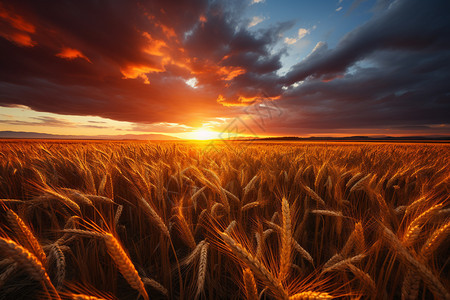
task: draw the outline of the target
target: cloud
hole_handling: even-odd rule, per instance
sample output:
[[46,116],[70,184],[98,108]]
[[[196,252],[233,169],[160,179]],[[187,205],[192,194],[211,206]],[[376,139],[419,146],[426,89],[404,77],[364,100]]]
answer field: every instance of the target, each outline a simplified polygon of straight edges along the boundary
[[36,45],[36,41],[32,40],[31,35],[35,33],[36,30],[34,25],[26,20],[20,15],[14,12],[14,10],[0,3],[0,36],[14,43],[19,46],[26,47],[32,47]]
[[306,36],[306,35],[310,33],[310,30],[304,28],[300,28],[298,31],[298,39],[301,39]]
[[297,39],[296,38],[292,38],[286,37],[284,41],[286,44],[291,45],[297,42]]
[[265,17],[259,16],[254,16],[250,22],[248,26],[248,28],[254,27],[255,26],[259,24],[265,20]]
[[85,55],[81,53],[81,51],[71,48],[65,47],[60,51],[62,52],[57,53],[56,56],[62,58],[66,59],[71,60],[78,58],[80,58],[84,59],[89,62],[91,62]]
[[266,1],[264,0],[251,0],[251,4],[263,3]]
[[347,12],[347,16],[348,15],[352,12],[359,6],[364,2],[368,0],[354,0],[351,5]]
[[1,123],[12,125],[43,126],[64,127],[71,127],[76,126],[76,124],[63,119],[52,117],[47,116],[43,116],[41,117],[34,117],[30,118],[37,121],[31,121],[9,120],[0,120],[0,124]]
[[[450,8],[446,1],[434,1],[432,5],[425,5],[420,1],[396,1],[388,9],[381,11],[371,20],[345,35],[334,49],[330,49],[326,42],[319,42],[308,56],[292,68],[281,81],[287,87],[279,103],[286,111],[292,112],[278,124],[270,124],[275,128],[300,132],[323,132],[332,128],[338,131],[360,128],[392,132],[401,131],[400,126],[408,126],[412,130],[425,126],[430,133],[440,131],[450,133],[446,124],[450,124],[450,116],[445,112],[450,111],[450,90],[445,78],[449,78],[450,42],[447,37],[450,33],[450,21],[441,12]],[[445,124],[438,131],[436,124]]]
[[337,8],[336,11],[337,12],[341,11],[343,8],[342,6],[341,6]]
[[147,124],[135,123],[129,131],[150,132],[174,133],[187,132],[192,131],[194,128],[182,124],[174,123],[160,122],[162,123]]
[[[237,0],[233,5],[197,0],[186,3],[176,3],[168,1],[154,1],[143,4],[137,1],[115,3],[108,1],[82,2],[59,2],[46,9],[32,0],[19,2],[5,1],[9,16],[6,21],[10,29],[31,37],[34,47],[19,47],[9,39],[0,38],[0,51],[9,54],[0,56],[0,86],[1,92],[0,105],[20,104],[30,106],[33,110],[75,115],[93,115],[123,121],[151,123],[165,122],[185,124],[201,123],[202,119],[229,116],[233,111],[224,109],[216,100],[219,95],[224,95],[229,102],[242,96],[254,96],[261,87],[268,84],[268,78],[274,79],[273,75],[281,66],[280,60],[281,54],[270,52],[282,33],[292,26],[292,22],[278,24],[271,28],[250,32],[242,23],[241,13],[243,4]],[[194,77],[198,80],[196,89],[186,85],[186,81]],[[256,86],[249,88],[245,84],[250,83]],[[22,20],[20,26],[14,20]]]

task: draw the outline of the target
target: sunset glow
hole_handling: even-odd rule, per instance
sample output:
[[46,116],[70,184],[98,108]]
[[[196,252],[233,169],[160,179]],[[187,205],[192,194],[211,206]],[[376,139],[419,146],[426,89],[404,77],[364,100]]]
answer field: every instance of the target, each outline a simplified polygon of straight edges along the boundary
[[197,130],[188,135],[189,136],[191,136],[191,139],[198,140],[207,140],[218,139],[219,137],[219,133],[217,132],[212,131],[208,129],[202,128],[201,128]]

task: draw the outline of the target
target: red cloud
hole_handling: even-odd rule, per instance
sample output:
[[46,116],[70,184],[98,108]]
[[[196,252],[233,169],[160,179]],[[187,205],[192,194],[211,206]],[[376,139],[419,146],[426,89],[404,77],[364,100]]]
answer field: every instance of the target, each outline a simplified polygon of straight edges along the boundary
[[36,42],[32,40],[30,34],[35,33],[36,30],[34,25],[27,21],[21,16],[6,8],[0,3],[0,36],[20,46],[28,47],[32,47],[36,45]]
[[82,58],[91,63],[91,61],[80,51],[76,49],[72,48],[65,47],[55,56],[66,59],[71,60],[78,58]]
[[23,16],[18,15],[11,11],[8,11],[0,2],[0,18],[7,22],[13,27],[18,30],[23,31],[30,33],[35,33],[35,26],[32,24],[24,20]]

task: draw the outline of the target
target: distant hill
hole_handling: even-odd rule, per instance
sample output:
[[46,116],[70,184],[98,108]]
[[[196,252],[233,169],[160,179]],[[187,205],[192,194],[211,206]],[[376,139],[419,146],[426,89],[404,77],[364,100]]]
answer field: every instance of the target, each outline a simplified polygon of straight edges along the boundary
[[161,134],[135,134],[113,135],[99,135],[95,136],[77,135],[60,135],[32,132],[5,131],[0,131],[0,138],[5,138],[28,139],[69,139],[92,140],[181,140],[178,138]]

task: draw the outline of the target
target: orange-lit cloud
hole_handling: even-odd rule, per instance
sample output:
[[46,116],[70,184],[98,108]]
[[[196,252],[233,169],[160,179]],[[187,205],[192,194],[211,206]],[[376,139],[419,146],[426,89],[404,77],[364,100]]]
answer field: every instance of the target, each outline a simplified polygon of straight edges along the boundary
[[132,79],[141,78],[144,82],[146,84],[150,84],[150,82],[148,78],[147,73],[160,72],[164,71],[164,69],[156,67],[152,67],[143,65],[130,65],[120,69],[124,77],[122,78],[127,79]]
[[22,31],[24,31],[30,33],[35,33],[35,26],[32,24],[28,22],[21,16],[9,11],[0,3],[0,18],[1,18],[7,22],[16,29]]
[[221,67],[218,71],[218,73],[224,80],[229,81],[238,76],[246,73],[246,70],[240,67]]
[[207,19],[205,15],[200,15],[199,20],[200,23],[206,23],[207,21]]
[[62,58],[66,59],[71,60],[78,58],[82,58],[91,63],[91,61],[80,51],[76,49],[66,47],[62,49],[61,52],[57,53],[56,56]]
[[20,46],[27,47],[34,47],[37,43],[31,39],[31,34],[35,33],[36,29],[34,25],[27,21],[21,16],[17,14],[12,11],[7,9],[0,3],[0,36]]
[[216,101],[224,106],[228,107],[232,107],[247,106],[257,103],[263,99],[265,100],[263,101],[270,101],[279,100],[281,96],[276,96],[270,97],[261,95],[255,96],[245,97],[247,96],[238,96],[237,99],[228,99],[223,96],[224,95],[219,95]]
[[162,50],[163,47],[167,47],[167,44],[162,40],[160,40],[152,38],[150,34],[146,32],[143,32],[143,36],[147,39],[148,43],[144,46],[143,51],[148,54],[156,56],[160,56],[164,55],[163,51]]
[[0,33],[0,36],[2,36],[7,39],[15,43],[20,46],[28,47],[32,47],[36,45],[37,43],[34,41],[32,39],[28,34],[17,32],[9,34],[4,33]]

